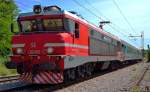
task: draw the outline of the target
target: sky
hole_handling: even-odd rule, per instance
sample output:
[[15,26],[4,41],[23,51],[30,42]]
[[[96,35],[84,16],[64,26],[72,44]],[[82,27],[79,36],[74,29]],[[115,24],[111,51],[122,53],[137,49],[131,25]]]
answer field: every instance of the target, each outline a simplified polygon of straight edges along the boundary
[[[20,11],[20,13],[23,12],[31,12],[32,10],[33,5],[39,4],[43,6],[45,6],[56,5],[60,7],[64,10],[71,11],[75,11],[82,15],[86,20],[98,26],[100,21],[104,20],[112,22],[110,24],[106,24],[104,27],[104,31],[110,32],[111,33],[126,41],[135,46],[139,48],[141,47],[141,38],[139,37],[131,38],[130,35],[135,36],[140,36],[142,31],[144,31],[144,47],[147,48],[147,45],[150,44],[150,30],[149,32],[150,26],[150,21],[149,23],[150,17],[150,7],[149,2],[148,0],[14,0],[16,3]],[[80,4],[75,3],[75,1],[76,1]],[[86,7],[86,9],[84,8],[82,7]],[[118,8],[119,6],[119,10]]]

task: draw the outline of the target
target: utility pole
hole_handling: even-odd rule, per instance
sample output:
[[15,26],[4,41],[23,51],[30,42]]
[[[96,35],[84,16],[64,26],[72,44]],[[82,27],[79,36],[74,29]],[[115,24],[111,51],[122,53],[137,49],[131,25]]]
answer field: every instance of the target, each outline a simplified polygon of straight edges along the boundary
[[134,36],[132,35],[128,37],[135,37],[133,38],[137,37],[140,37],[141,39],[141,48],[143,58],[144,56],[144,30],[143,32],[142,30],[141,35],[136,35]]

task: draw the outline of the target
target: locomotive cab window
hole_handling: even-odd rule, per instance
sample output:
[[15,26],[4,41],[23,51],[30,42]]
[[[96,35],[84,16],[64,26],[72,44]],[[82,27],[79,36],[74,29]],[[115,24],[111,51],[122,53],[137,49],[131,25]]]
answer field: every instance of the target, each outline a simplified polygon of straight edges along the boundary
[[75,22],[73,20],[65,18],[64,21],[64,26],[65,30],[73,34],[75,30]]
[[66,18],[64,20],[64,26],[65,30],[73,34],[74,34],[75,39],[76,38],[79,38],[80,34],[79,29],[79,23],[76,23],[74,20]]
[[36,23],[36,21],[35,20],[32,20],[28,21],[21,21],[21,27],[23,32],[31,32],[37,30],[38,30]]
[[62,19],[45,19],[43,20],[44,24],[44,27],[46,31],[62,31],[63,29],[63,24]]
[[22,32],[38,32],[51,31],[51,32],[56,31],[63,31],[63,23],[62,19],[32,19],[34,20],[30,20],[20,21],[21,27]]

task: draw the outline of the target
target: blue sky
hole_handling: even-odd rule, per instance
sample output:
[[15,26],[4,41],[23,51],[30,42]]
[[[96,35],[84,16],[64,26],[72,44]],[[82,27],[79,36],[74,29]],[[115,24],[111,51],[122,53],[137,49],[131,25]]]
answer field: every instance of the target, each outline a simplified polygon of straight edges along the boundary
[[[98,16],[104,19],[104,20],[108,20],[111,21],[111,27],[107,25],[104,27],[105,31],[109,32],[125,40],[133,45],[137,47],[140,47],[141,45],[140,38],[133,39],[128,37],[130,34],[135,35],[140,35],[141,31],[144,31],[145,35],[145,49],[148,43],[149,45],[150,43],[150,30],[149,32],[150,26],[150,21],[149,23],[150,17],[150,8],[149,1],[147,0],[115,0],[118,5],[125,16],[130,23],[134,30],[132,30],[130,26],[127,23],[119,12],[117,8],[113,2],[113,0],[75,0],[77,1],[82,5],[85,7],[86,7],[96,14]],[[72,10],[77,12],[83,16],[86,20],[91,22],[98,26],[101,20],[90,13],[86,10],[81,7],[72,0],[15,0],[15,1],[21,12],[27,12],[32,11],[32,9],[33,5],[37,4],[41,4],[42,6],[51,5],[56,5],[60,7],[65,10]],[[113,30],[116,29],[118,30]],[[90,2],[90,6],[89,4]]]

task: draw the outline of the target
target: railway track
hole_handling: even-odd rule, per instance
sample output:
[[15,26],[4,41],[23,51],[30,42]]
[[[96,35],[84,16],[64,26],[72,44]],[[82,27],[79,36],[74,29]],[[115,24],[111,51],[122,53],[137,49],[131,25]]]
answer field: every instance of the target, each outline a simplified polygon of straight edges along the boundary
[[139,86],[141,82],[146,74],[148,70],[150,70],[150,63],[148,63],[149,65],[146,67],[145,67],[144,71],[140,74],[137,80],[136,82],[135,80],[135,84],[132,86],[136,87],[134,86]]
[[19,77],[19,75],[11,75],[13,76],[8,76],[0,77],[0,84],[4,84],[5,83],[17,81]]
[[[30,91],[38,91],[36,92],[40,91],[44,92],[48,92],[51,91],[49,92],[53,91],[65,88],[66,87],[77,84],[78,83],[80,83],[93,78],[104,75],[105,74],[116,71],[116,70],[111,71],[113,70],[106,70],[104,71],[95,71],[93,75],[85,78],[83,79],[77,79],[73,81],[68,81],[67,83],[63,83],[58,85],[49,85],[51,84],[43,85],[29,85],[24,87],[13,89],[14,90],[10,92],[14,92],[27,91],[27,92]],[[118,70],[125,68],[128,68],[128,66],[131,66],[135,64],[129,64],[131,65],[127,65],[120,68]]]
[[58,85],[57,84],[53,85],[49,84],[39,85],[41,84],[35,84],[22,87],[17,87],[13,89],[11,89],[5,92],[10,92],[8,91],[15,92],[20,92],[23,91],[28,92],[32,91],[30,92],[34,91],[41,92],[39,91],[46,92],[52,92],[57,90],[62,89],[69,86],[74,85],[78,83],[80,83],[93,78],[103,75],[110,72],[111,71],[104,71],[100,72],[96,72],[91,76],[87,77],[83,79],[77,79],[72,81],[68,81],[66,84],[65,82]]
[[[146,63],[149,64],[145,67],[144,68],[143,70],[138,73],[140,74],[137,74],[135,79],[128,84],[128,85],[123,88],[125,89],[121,91],[127,92],[130,92],[131,91],[135,88],[139,87],[140,85],[140,84],[144,78],[144,77],[146,74],[149,69],[150,71],[150,63]],[[150,91],[145,91],[148,92]]]
[[8,90],[10,90],[21,87],[28,85],[29,84],[22,83],[24,82],[19,81],[19,76],[21,75],[10,75],[12,76],[8,76],[0,77],[0,92],[6,92],[4,91],[9,92]]
[[[58,85],[51,85],[49,84],[45,85],[27,84],[19,82],[15,82],[19,76],[18,75],[16,76],[10,76],[4,77],[0,77],[0,82],[1,80],[0,84],[2,83],[6,84],[5,83],[7,84],[9,81],[10,79],[10,84],[13,80],[15,83],[10,85],[5,85],[8,87],[4,89],[1,89],[2,87],[0,86],[0,92],[6,91],[7,92],[18,92],[23,91],[27,92],[34,91],[40,92],[39,91],[45,92],[54,91],[68,87],[79,83],[83,82],[87,80],[89,80],[96,77],[101,76],[108,73],[115,72],[116,70],[106,70],[104,71],[95,71],[93,75],[85,78],[83,79],[77,79],[73,81],[68,81],[67,83],[63,83]],[[139,80],[135,82],[134,81],[134,85],[139,85],[140,81],[142,81],[143,78],[146,73],[146,72],[150,66],[150,64],[148,67],[144,68],[144,72],[142,72],[142,74],[135,80]],[[127,67],[131,66],[135,64],[129,64],[131,65],[127,65],[122,67],[117,70],[119,70],[126,68],[129,68]]]

